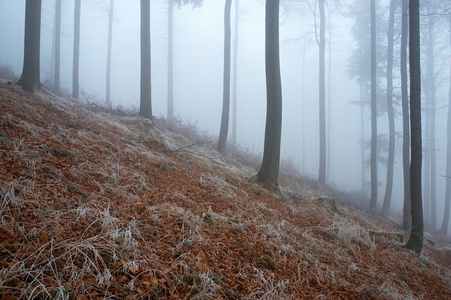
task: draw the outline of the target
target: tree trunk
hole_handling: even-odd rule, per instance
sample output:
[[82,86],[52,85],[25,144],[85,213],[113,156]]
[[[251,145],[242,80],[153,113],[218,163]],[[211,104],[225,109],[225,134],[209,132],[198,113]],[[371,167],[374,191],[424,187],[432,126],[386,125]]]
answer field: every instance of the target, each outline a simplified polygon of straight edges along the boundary
[[[446,179],[445,198],[445,202],[444,215],[442,224],[441,229],[441,234],[446,237],[448,231],[450,215],[451,203],[451,63],[450,66],[450,84],[448,98],[448,104],[447,127],[447,145],[446,168]],[[449,16],[450,40],[451,44],[451,16]]]
[[306,62],[305,64],[306,58],[307,47],[305,41],[302,41],[302,48],[301,52],[302,58],[302,81],[301,86],[302,90],[301,92],[302,110],[301,114],[302,118],[302,172],[306,174],[306,166],[305,168],[306,162],[306,127],[305,114],[306,116],[305,109],[306,104],[305,95],[305,90],[306,83],[305,85],[306,79],[305,81],[306,73]]
[[404,190],[403,213],[403,229],[407,230],[411,228],[410,182],[410,132],[409,128],[410,124],[409,119],[408,86],[407,65],[407,50],[408,28],[408,0],[402,0],[402,25],[401,48],[401,79],[402,101],[403,129],[403,143],[402,147],[403,167],[403,184]]
[[107,61],[106,83],[106,103],[111,106],[111,98],[110,94],[111,90],[111,66],[112,40],[113,20],[114,4],[114,0],[110,0],[109,15],[108,37]]
[[73,60],[73,73],[72,96],[73,98],[78,99],[79,97],[79,68],[80,46],[80,26],[81,4],[81,0],[75,0],[74,17],[74,37]]
[[225,154],[226,143],[227,139],[229,123],[230,97],[230,75],[231,53],[231,24],[230,20],[232,0],[226,0],[225,4],[224,19],[224,63],[223,86],[223,104],[221,121],[220,132],[219,136],[217,149],[221,154]]
[[420,54],[420,28],[419,5],[419,0],[410,0],[409,10],[410,54],[410,90],[411,146],[411,159],[410,174],[412,227],[410,237],[405,247],[420,255],[423,244],[423,216],[421,178],[422,156],[421,105],[421,77]]
[[319,52],[319,141],[320,139],[319,146],[320,150],[319,157],[319,173],[318,180],[319,184],[325,184],[326,174],[326,124],[325,101],[325,17],[324,0],[319,0],[320,27]]
[[24,53],[23,72],[17,84],[21,86],[25,91],[33,93],[35,85],[39,88],[41,87],[40,78],[40,38],[41,16],[41,0],[26,0],[25,23]]
[[282,125],[282,92],[280,70],[279,47],[279,0],[266,0],[265,43],[265,55],[266,77],[267,104],[266,121],[264,149],[262,165],[257,175],[257,181],[278,185],[278,178],[280,159],[281,129]]
[[360,139],[361,147],[360,151],[361,161],[361,178],[362,192],[366,195],[366,182],[365,157],[365,119],[364,112],[365,104],[363,100],[364,96],[364,94],[363,89],[364,91],[363,83],[360,83],[360,121],[361,125],[360,132]]
[[370,211],[374,213],[376,209],[377,201],[377,190],[378,186],[377,169],[377,114],[376,73],[376,19],[375,4],[375,0],[371,0],[371,163],[371,190],[370,207]]
[[332,94],[331,77],[332,71],[331,73],[332,67],[332,44],[331,46],[332,38],[332,22],[331,18],[332,14],[330,11],[330,5],[329,7],[328,22],[329,26],[328,31],[328,43],[327,41],[328,47],[328,85],[327,108],[327,139],[326,146],[327,144],[326,173],[326,181],[329,181],[330,177],[330,170],[331,138],[332,133],[331,130],[331,104]]
[[393,40],[394,22],[395,14],[398,0],[390,0],[390,8],[388,32],[387,68],[387,109],[389,128],[389,140],[388,159],[387,166],[386,187],[383,205],[381,213],[384,215],[388,214],[390,210],[391,201],[393,186],[394,158],[395,146],[395,125],[393,103],[393,64],[394,38]]
[[141,71],[140,94],[140,115],[152,121],[151,89],[151,50],[150,27],[150,0],[141,0],[140,5],[141,3],[140,11],[141,9],[141,26],[140,30],[141,48]]
[[239,34],[238,30],[239,20],[239,0],[235,0],[235,19],[234,34],[233,57],[233,70],[232,99],[233,103],[232,120],[232,141],[234,146],[238,145],[237,144],[237,105],[238,101],[237,96],[237,76],[238,46],[238,42]]
[[436,114],[435,110],[436,104],[436,95],[434,61],[434,37],[435,15],[431,15],[435,12],[430,11],[429,5],[427,5],[428,11],[428,36],[427,59],[427,84],[429,88],[430,120],[430,184],[430,224],[431,228],[435,230],[436,228],[436,155],[435,138]]
[[56,0],[55,5],[55,59],[54,68],[55,66],[54,73],[54,84],[53,86],[54,92],[58,94],[60,91],[60,68],[61,46],[61,0]]
[[167,122],[174,122],[174,90],[173,86],[174,82],[173,77],[173,28],[174,21],[173,18],[174,4],[174,0],[168,0],[168,70],[167,95],[168,99],[167,106],[168,104],[167,111]]

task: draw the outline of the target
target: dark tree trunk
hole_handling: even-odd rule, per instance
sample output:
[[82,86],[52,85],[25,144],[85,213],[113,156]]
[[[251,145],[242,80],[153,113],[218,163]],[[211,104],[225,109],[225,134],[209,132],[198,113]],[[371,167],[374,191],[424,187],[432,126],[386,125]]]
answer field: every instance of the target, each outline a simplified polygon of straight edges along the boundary
[[421,103],[421,77],[420,54],[420,28],[419,5],[419,0],[410,0],[409,11],[409,20],[410,44],[409,48],[410,58],[410,90],[411,150],[410,183],[411,181],[411,204],[412,226],[410,237],[405,247],[420,255],[423,244],[423,214],[421,181],[422,153]]
[[233,103],[232,120],[232,141],[234,146],[238,145],[237,144],[237,105],[238,101],[237,96],[237,72],[238,50],[239,34],[238,30],[239,20],[239,0],[235,0],[235,19],[234,34],[233,57],[233,70],[232,99]]
[[140,115],[148,119],[152,120],[151,88],[151,51],[150,28],[150,0],[141,0],[140,4],[141,4],[140,10],[141,10],[141,30],[140,34],[141,44],[141,72],[140,95]]
[[387,168],[386,187],[383,205],[381,213],[384,215],[389,213],[390,209],[393,186],[393,180],[395,145],[395,122],[393,106],[393,63],[394,41],[393,37],[394,33],[394,20],[398,0],[390,0],[390,8],[388,32],[387,68],[387,108],[389,128],[389,142],[388,157]]
[[[447,145],[446,168],[446,182],[445,197],[445,201],[444,216],[441,228],[441,235],[446,236],[448,231],[450,214],[451,204],[451,64],[450,66],[450,84],[448,98],[448,104],[447,127]],[[451,15],[449,18],[450,38],[451,43]]]
[[319,184],[325,184],[326,174],[326,123],[325,100],[325,34],[325,17],[324,0],[319,0],[320,27],[319,50],[319,138],[320,142],[319,143],[320,152],[319,159],[319,173],[318,180]]
[[17,84],[21,86],[26,91],[33,93],[35,85],[39,88],[41,87],[40,78],[40,39],[41,17],[41,0],[26,0],[25,23],[24,53],[23,72]]
[[432,229],[436,230],[436,153],[435,138],[436,114],[435,110],[436,104],[436,89],[434,63],[434,33],[435,19],[436,17],[430,9],[429,5],[427,5],[428,9],[428,35],[427,58],[427,81],[430,110],[430,182],[430,200],[429,198],[430,210],[430,225]]
[[167,106],[168,104],[167,111],[167,118],[168,122],[174,122],[174,105],[173,70],[173,26],[174,22],[173,18],[174,6],[174,0],[168,0],[168,70],[167,95],[168,99]]
[[377,169],[377,114],[376,73],[376,23],[375,0],[371,0],[371,159],[370,163],[371,167],[371,190],[370,207],[370,211],[374,213],[376,209],[377,203],[377,190],[378,186]]
[[408,93],[407,57],[408,22],[408,0],[402,0],[402,25],[401,48],[401,80],[402,102],[403,128],[403,143],[402,147],[403,171],[403,185],[404,189],[403,212],[403,229],[407,230],[411,228],[411,221],[410,176],[410,131]]
[[79,67],[80,45],[80,27],[81,5],[81,0],[75,0],[74,15],[74,37],[73,60],[73,73],[72,96],[73,98],[78,99],[79,97]]
[[220,131],[217,149],[221,154],[225,154],[226,143],[227,139],[229,123],[230,97],[230,75],[231,53],[231,24],[230,20],[232,0],[226,0],[225,4],[224,19],[224,63],[223,86],[223,104],[221,122]]
[[61,46],[61,0],[56,0],[55,5],[55,47],[54,78],[54,83],[53,88],[56,93],[60,93],[60,68]]
[[112,40],[113,20],[114,4],[114,0],[110,0],[109,15],[108,36],[107,60],[106,84],[106,103],[111,106],[111,98],[110,94],[111,90],[111,66],[112,44]]
[[281,130],[282,124],[282,92],[280,70],[279,47],[279,0],[266,0],[265,43],[265,56],[266,76],[267,106],[265,136],[264,149],[262,165],[257,175],[257,181],[271,184],[278,185],[278,179],[280,159]]

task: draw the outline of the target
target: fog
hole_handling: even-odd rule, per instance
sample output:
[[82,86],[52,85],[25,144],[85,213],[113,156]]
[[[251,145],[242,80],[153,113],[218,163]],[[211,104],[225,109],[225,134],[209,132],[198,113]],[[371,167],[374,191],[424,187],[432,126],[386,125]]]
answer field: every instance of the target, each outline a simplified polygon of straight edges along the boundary
[[[224,1],[204,0],[202,6],[194,9],[189,5],[174,9],[174,100],[175,114],[185,122],[196,123],[199,128],[214,136],[218,136],[222,109]],[[281,0],[280,50],[283,102],[282,159],[292,159],[304,175],[317,179],[319,162],[318,87],[318,46],[315,39],[313,13],[307,5],[301,6]],[[349,13],[333,9],[327,9],[326,31],[326,101],[330,156],[327,184],[342,190],[357,191],[362,190],[361,167],[361,107],[352,102],[361,101],[359,83],[349,76],[350,60],[357,46],[352,30],[356,18]],[[266,106],[265,73],[265,21],[264,0],[240,0],[237,93],[238,97],[237,132],[238,145],[258,153],[263,153]],[[114,8],[111,84],[112,105],[130,108],[139,108],[140,60],[140,1],[116,0]],[[82,0],[81,27],[80,88],[100,102],[105,100],[105,84],[108,22],[108,1]],[[444,203],[446,148],[446,126],[447,96],[449,84],[449,53],[448,28],[444,27],[437,49],[437,118],[436,122],[437,164],[437,224],[441,225]],[[163,0],[151,1],[152,108],[155,116],[167,117],[167,2]],[[23,61],[25,1],[11,0],[0,0],[0,65],[9,65],[18,77],[22,73]],[[73,1],[63,0],[62,11],[61,66],[61,85],[63,90],[72,91],[73,23]],[[55,0],[42,0],[41,52],[41,79],[43,83],[51,81],[54,10]],[[403,191],[402,158],[401,154],[402,128],[399,99],[395,99],[397,103],[394,189],[392,199],[392,209],[398,212],[402,211]],[[379,180],[378,205],[382,205],[385,188],[386,165],[379,164]],[[387,29],[389,0],[380,0],[378,4],[384,23],[380,25],[385,33]],[[369,104],[364,107],[364,131],[366,141],[370,138],[370,118]],[[387,113],[382,113],[378,119],[378,133],[388,134]],[[399,59],[395,59],[395,89],[399,89]],[[399,56],[399,32],[395,39],[395,55]],[[386,103],[385,93],[378,95],[378,102]],[[380,52],[386,53],[386,42],[382,42]],[[232,26],[236,14],[232,5]],[[386,79],[380,78],[380,84],[385,87]],[[400,27],[398,8],[396,27]],[[365,150],[366,159],[369,159],[369,150]],[[425,150],[425,160],[431,155]],[[369,181],[369,167],[365,178]]]

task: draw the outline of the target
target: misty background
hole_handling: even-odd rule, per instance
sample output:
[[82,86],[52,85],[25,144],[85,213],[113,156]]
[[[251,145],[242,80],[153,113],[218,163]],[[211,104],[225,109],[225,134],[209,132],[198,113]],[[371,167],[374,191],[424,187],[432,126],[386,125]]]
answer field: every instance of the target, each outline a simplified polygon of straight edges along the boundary
[[[175,115],[185,122],[197,124],[198,128],[214,136],[218,136],[222,109],[224,10],[224,1],[204,0],[202,7],[194,9],[189,5],[174,9],[174,103]],[[283,99],[282,160],[291,159],[303,174],[316,178],[318,173],[319,140],[318,109],[318,46],[316,42],[313,12],[308,6],[302,6],[281,0],[280,52]],[[362,101],[359,84],[349,73],[351,58],[357,46],[352,30],[356,16],[333,7],[325,12],[330,19],[326,23],[326,107],[328,143],[328,184],[341,190],[362,191],[361,130],[361,107],[354,102]],[[264,0],[240,0],[237,90],[237,143],[260,155],[263,151],[266,110],[265,61],[265,21]],[[139,105],[140,59],[140,1],[115,0],[114,13],[111,81],[111,100],[113,105],[136,109]],[[80,64],[80,88],[99,101],[105,100],[105,87],[108,21],[108,1],[82,0]],[[437,116],[436,124],[437,174],[437,224],[441,224],[443,216],[445,181],[446,135],[446,118],[449,77],[449,42],[445,39],[450,35],[446,26],[437,48]],[[152,95],[153,115],[167,117],[167,2],[162,0],[151,1]],[[0,65],[9,65],[17,76],[22,72],[23,60],[25,1],[0,0]],[[72,85],[73,25],[73,1],[62,0],[61,60],[61,90],[71,91]],[[52,49],[55,0],[43,0],[41,34],[41,80],[48,83],[52,75]],[[400,99],[394,99],[397,109],[394,189],[392,199],[392,210],[402,212],[403,184],[401,149],[402,139],[402,123],[400,111]],[[389,0],[379,0],[378,7],[381,21],[378,25],[382,33],[387,29]],[[378,206],[382,205],[385,188],[386,166],[379,164],[379,179]],[[395,89],[399,89],[399,32],[395,36]],[[365,141],[370,137],[369,101],[363,116]],[[378,119],[378,133],[388,133],[387,113],[381,113]],[[232,5],[232,46],[233,41],[235,10]],[[385,94],[378,93],[379,103],[386,103]],[[386,42],[380,42],[381,52],[386,54]],[[425,161],[430,155],[426,146],[424,153]],[[398,17],[394,26],[399,30],[400,22]],[[366,181],[369,181],[369,168],[366,168]],[[369,148],[364,159],[369,159]],[[386,79],[380,78],[382,86]]]

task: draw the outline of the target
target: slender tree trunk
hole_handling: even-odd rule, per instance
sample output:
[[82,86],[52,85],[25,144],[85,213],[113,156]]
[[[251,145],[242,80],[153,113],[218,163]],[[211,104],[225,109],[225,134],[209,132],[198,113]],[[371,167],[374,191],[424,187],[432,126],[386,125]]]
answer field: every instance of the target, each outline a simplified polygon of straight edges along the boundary
[[389,213],[390,209],[393,185],[394,160],[395,144],[395,125],[393,105],[393,60],[394,42],[393,35],[395,14],[398,0],[391,0],[390,5],[389,23],[388,32],[387,68],[387,108],[389,128],[389,138],[388,161],[387,166],[386,187],[383,205],[381,213],[384,215]]
[[167,110],[167,118],[168,122],[174,122],[174,103],[173,70],[173,29],[174,19],[173,21],[174,1],[172,0],[168,0],[168,71],[167,94],[168,100],[167,105],[168,105]]
[[61,46],[61,0],[56,0],[55,5],[55,61],[54,68],[55,66],[54,73],[54,85],[53,87],[55,92],[58,93],[60,92],[60,68]]
[[35,85],[39,88],[41,87],[40,78],[40,40],[41,18],[41,0],[26,0],[25,23],[24,53],[24,61],[22,74],[17,84],[21,86],[25,91],[33,93]]
[[305,148],[306,150],[306,128],[305,123],[306,125],[305,118],[305,72],[306,68],[305,67],[305,61],[307,48],[304,40],[302,43],[302,54],[301,52],[302,58],[302,81],[301,85],[302,89],[301,93],[302,109],[302,172],[306,174],[306,169],[305,165],[306,161],[306,153]]
[[328,43],[327,41],[328,47],[328,85],[327,108],[327,143],[326,141],[327,147],[327,156],[326,160],[327,164],[326,169],[326,180],[328,181],[330,177],[330,165],[331,143],[331,134],[332,136],[331,127],[331,106],[332,92],[331,81],[332,59],[332,48],[331,44],[332,38],[332,28],[331,17],[332,15],[329,7],[328,22],[329,26],[328,31]]
[[[451,63],[450,65],[450,84],[448,98],[448,104],[447,127],[447,145],[446,168],[446,177],[445,200],[444,215],[441,229],[441,235],[446,236],[448,231],[450,215],[451,203]],[[449,18],[450,44],[451,42],[451,15],[447,18]]]
[[232,93],[233,108],[232,115],[233,113],[232,120],[232,141],[234,146],[238,145],[237,144],[237,102],[238,104],[237,95],[237,73],[238,51],[239,33],[238,29],[239,21],[239,0],[235,0],[235,15],[234,34],[233,57],[233,85],[232,83],[233,88]]
[[375,0],[371,0],[371,192],[370,207],[370,211],[374,213],[376,209],[377,203],[377,190],[378,186],[377,169],[377,114],[376,73],[376,19],[375,4]]
[[431,150],[430,157],[430,188],[431,186],[430,195],[430,225],[432,229],[436,229],[436,145],[435,137],[436,135],[435,129],[436,123],[436,99],[436,95],[434,61],[434,38],[435,16],[428,6],[428,31],[427,70],[427,78],[429,90],[430,108],[430,152]]
[[319,141],[319,146],[320,150],[319,157],[319,175],[318,180],[319,184],[325,184],[326,174],[326,129],[325,86],[325,17],[324,0],[319,0],[320,27],[319,52]]
[[278,179],[280,159],[281,130],[282,124],[282,92],[280,70],[279,47],[279,0],[266,0],[265,43],[265,55],[266,77],[267,103],[266,123],[264,149],[262,165],[257,175],[257,181],[271,184],[278,185]]
[[110,0],[109,15],[108,37],[107,61],[106,83],[106,103],[111,106],[111,94],[110,96],[111,90],[111,62],[112,48],[113,20],[114,4],[114,0]]
[[364,131],[365,127],[364,106],[364,102],[363,100],[364,96],[363,89],[363,85],[361,82],[360,87],[360,121],[361,125],[360,136],[361,147],[360,151],[361,161],[361,179],[362,191],[366,196],[366,185],[365,154],[365,133]]
[[55,56],[56,56],[55,52],[56,46],[55,48],[56,42],[56,18],[54,18],[53,26],[52,39],[52,43],[50,60],[49,73],[49,81],[52,85],[54,83],[55,79]]
[[403,229],[407,230],[411,228],[411,216],[410,177],[410,131],[408,93],[407,59],[407,50],[408,28],[408,0],[402,0],[402,25],[401,48],[401,81],[402,103],[403,127],[403,143],[402,147],[403,173],[403,185],[404,189],[403,210]]
[[79,97],[79,68],[80,46],[80,27],[81,5],[81,0],[75,0],[74,15],[74,37],[73,60],[73,73],[72,96],[73,98],[78,99]]
[[422,148],[421,107],[421,77],[420,54],[420,33],[419,0],[410,0],[409,10],[410,54],[410,88],[411,148],[411,164],[410,168],[411,196],[411,204],[412,226],[410,237],[405,247],[420,255],[423,244],[423,231],[424,227],[423,222],[422,190],[421,186]]
[[430,212],[431,178],[431,173],[430,150],[429,148],[430,144],[428,143],[431,139],[430,135],[431,131],[431,115],[429,110],[430,106],[430,95],[429,88],[427,85],[428,81],[423,79],[422,83],[425,96],[425,105],[426,109],[424,113],[425,119],[424,126],[425,140],[424,151],[423,168],[424,166],[423,175],[423,182],[424,188],[423,192],[424,196],[423,200],[424,202],[424,218],[427,224],[430,220]]
[[152,120],[151,86],[151,50],[150,27],[150,0],[141,0],[140,4],[141,16],[141,26],[140,30],[141,48],[141,71],[140,94],[140,115],[148,119]]
[[220,131],[217,150],[222,154],[225,154],[226,143],[227,139],[229,123],[230,97],[230,75],[231,53],[231,24],[230,20],[232,0],[226,0],[225,4],[224,19],[224,63],[223,86],[223,105],[221,122]]

